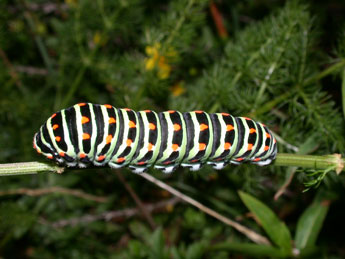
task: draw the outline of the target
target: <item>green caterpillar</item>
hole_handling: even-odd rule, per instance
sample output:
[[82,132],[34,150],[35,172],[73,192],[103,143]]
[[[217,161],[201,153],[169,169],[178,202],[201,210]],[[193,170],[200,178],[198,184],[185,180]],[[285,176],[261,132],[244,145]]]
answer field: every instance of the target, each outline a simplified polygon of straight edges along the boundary
[[33,147],[41,154],[63,166],[84,168],[92,164],[96,166],[109,166],[113,168],[128,166],[133,172],[138,173],[144,172],[152,165],[166,173],[171,173],[180,165],[194,171],[199,169],[206,163],[212,165],[215,169],[220,170],[229,163],[239,164],[247,161],[259,165],[267,165],[275,159],[277,152],[277,146],[275,138],[266,126],[245,117],[234,117],[226,113],[218,113],[208,114],[202,111],[197,111],[182,113],[175,111],[167,111],[158,113],[148,110],[136,112],[130,109],[119,109],[107,104],[103,105],[88,103],[80,103],[53,114],[34,136]]

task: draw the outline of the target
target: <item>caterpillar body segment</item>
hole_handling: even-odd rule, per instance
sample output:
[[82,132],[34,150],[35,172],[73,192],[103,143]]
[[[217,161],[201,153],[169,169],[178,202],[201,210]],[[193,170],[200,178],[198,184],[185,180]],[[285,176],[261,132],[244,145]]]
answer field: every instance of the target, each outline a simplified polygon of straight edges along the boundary
[[198,170],[206,163],[218,170],[222,169],[229,163],[238,164],[249,162],[260,165],[267,165],[275,159],[277,152],[277,146],[275,138],[266,126],[245,117],[235,117],[225,113],[218,113],[208,114],[202,111],[197,111],[181,113],[173,110],[157,113],[150,110],[136,112],[130,109],[119,109],[107,104],[102,105],[87,103],[80,103],[52,115],[34,136],[33,147],[40,153],[61,165],[82,168],[91,165],[117,168],[128,166],[133,172],[140,173],[146,171],[148,167],[152,166],[166,173],[173,172],[179,166],[186,167],[192,170]]

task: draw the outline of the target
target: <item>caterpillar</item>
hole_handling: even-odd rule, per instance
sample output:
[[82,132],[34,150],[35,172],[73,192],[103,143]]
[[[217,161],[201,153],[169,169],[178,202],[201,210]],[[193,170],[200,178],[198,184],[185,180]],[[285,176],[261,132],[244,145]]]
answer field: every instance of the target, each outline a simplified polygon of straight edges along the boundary
[[133,172],[138,173],[144,172],[151,166],[161,170],[166,173],[171,173],[179,166],[186,167],[193,171],[198,170],[206,163],[218,170],[223,169],[228,163],[239,164],[245,162],[249,162],[259,165],[268,165],[275,159],[277,152],[277,144],[275,138],[265,125],[245,117],[234,117],[227,113],[215,113],[209,114],[203,111],[195,111],[183,113],[173,110],[158,113],[148,110],[136,112],[127,108],[119,109],[107,104],[103,105],[88,103],[80,103],[55,113],[44,123],[34,137],[33,144],[34,149],[39,153],[63,166],[84,168],[90,165],[117,168],[128,166]]

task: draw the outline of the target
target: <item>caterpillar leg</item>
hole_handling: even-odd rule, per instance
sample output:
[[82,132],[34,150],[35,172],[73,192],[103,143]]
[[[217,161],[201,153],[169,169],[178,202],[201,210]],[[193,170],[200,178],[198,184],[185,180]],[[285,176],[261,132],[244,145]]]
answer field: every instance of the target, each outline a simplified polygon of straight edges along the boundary
[[274,160],[270,158],[269,158],[265,160],[255,161],[250,162],[252,163],[260,166],[264,166],[269,164]]
[[125,165],[121,164],[115,163],[111,161],[108,163],[109,167],[110,167],[114,169],[116,169],[120,168],[124,166]]
[[143,167],[129,166],[129,167],[132,171],[133,173],[140,174],[147,171],[148,169],[147,167]]
[[211,165],[214,169],[219,170],[221,170],[228,165],[228,162],[207,162],[207,164]]
[[196,171],[201,169],[203,165],[202,163],[189,164],[187,163],[182,163],[181,166],[187,168],[189,168],[190,171]]
[[155,165],[154,168],[157,169],[161,170],[164,173],[169,174],[175,171],[178,167],[178,165],[174,165],[166,166]]

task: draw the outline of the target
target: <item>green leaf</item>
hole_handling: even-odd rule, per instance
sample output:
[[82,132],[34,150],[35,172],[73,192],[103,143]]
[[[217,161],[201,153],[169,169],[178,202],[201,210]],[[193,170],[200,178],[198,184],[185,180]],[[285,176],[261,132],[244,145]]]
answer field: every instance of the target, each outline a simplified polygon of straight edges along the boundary
[[261,224],[264,229],[270,238],[276,245],[284,250],[290,254],[292,249],[291,246],[291,236],[289,231],[287,227],[284,222],[280,221],[273,211],[260,201],[248,194],[240,191],[239,192],[240,197],[250,211],[254,214],[256,218]]
[[290,255],[284,251],[278,248],[273,247],[271,246],[254,244],[250,243],[239,243],[229,242],[225,242],[223,243],[219,243],[214,245],[209,248],[211,250],[228,250],[233,252],[237,252],[241,254],[243,254],[255,256],[255,258],[267,256],[269,257],[280,258],[284,258]]
[[133,235],[138,238],[145,241],[150,240],[151,234],[151,230],[144,224],[139,221],[132,221],[129,225],[130,230]]
[[167,254],[165,252],[165,243],[164,236],[162,230],[163,229],[159,227],[153,232],[149,240],[148,241],[150,244],[151,249],[150,254],[150,258],[168,258]]
[[297,225],[295,240],[296,248],[301,249],[309,248],[314,247],[317,237],[320,231],[323,224],[325,218],[329,209],[330,201],[325,199],[320,201],[314,201],[304,212],[299,219]]
[[205,250],[205,242],[201,241],[202,242],[196,242],[188,246],[188,248],[186,254],[186,259],[195,259],[202,258],[202,256]]

